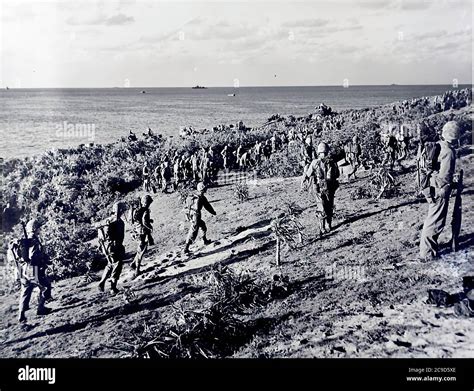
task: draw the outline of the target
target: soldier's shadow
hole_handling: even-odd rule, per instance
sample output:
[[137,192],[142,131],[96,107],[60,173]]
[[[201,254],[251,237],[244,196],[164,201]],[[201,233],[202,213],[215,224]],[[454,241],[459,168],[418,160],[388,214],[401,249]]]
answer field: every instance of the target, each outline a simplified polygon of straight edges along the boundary
[[111,309],[111,310],[104,314],[92,316],[82,321],[75,323],[69,323],[38,332],[28,336],[4,342],[5,345],[13,344],[56,334],[68,333],[83,329],[94,324],[101,324],[104,322],[117,316],[121,316],[128,315],[142,311],[149,311],[172,304],[189,294],[198,292],[203,289],[202,287],[188,286],[180,292],[166,296],[167,297],[155,298],[150,301],[138,303],[138,302],[118,306]]
[[333,227],[333,231],[340,227],[357,221],[377,215],[382,213],[400,208],[406,206],[417,204],[424,202],[420,199],[416,200],[408,201],[395,205],[390,206],[384,209],[378,210],[376,211],[357,214],[350,216],[343,221]]
[[[469,248],[470,247],[474,245],[474,233],[469,233],[471,234],[466,234],[459,237],[459,244],[458,251]],[[448,243],[441,244],[440,247],[439,255],[443,255],[451,253],[452,251],[450,242],[446,242]]]

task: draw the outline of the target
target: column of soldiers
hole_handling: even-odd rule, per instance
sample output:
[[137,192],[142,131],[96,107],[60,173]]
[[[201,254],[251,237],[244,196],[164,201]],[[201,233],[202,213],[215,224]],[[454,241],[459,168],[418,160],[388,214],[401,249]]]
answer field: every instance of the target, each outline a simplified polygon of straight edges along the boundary
[[[427,260],[438,256],[438,238],[445,225],[451,190],[456,184],[454,178],[456,153],[455,148],[460,132],[457,122],[450,121],[443,126],[440,141],[427,139],[428,129],[423,122],[418,127],[420,143],[418,157],[420,172],[420,188],[428,202],[428,213],[423,226],[420,243],[420,258]],[[202,208],[215,215],[215,211],[205,196],[209,179],[214,174],[212,170],[215,158],[212,148],[203,149],[189,156],[184,156],[176,152],[171,160],[165,157],[153,175],[161,178],[161,187],[165,192],[174,177],[175,184],[186,177],[200,180],[196,191],[190,194],[186,201],[186,217],[190,225],[183,252],[188,255],[191,243],[195,241],[200,229],[205,246],[211,242],[207,237],[207,227],[202,218]],[[40,290],[37,312],[39,316],[51,312],[44,304],[51,296],[51,285],[45,273],[49,261],[43,250],[38,234],[41,226],[37,219],[32,219],[25,226],[24,239],[15,241],[10,247],[20,275],[21,289],[18,320],[26,323],[25,313],[28,309],[32,292],[36,287]],[[330,152],[330,145],[321,141],[314,151],[311,137],[307,137],[302,146],[302,165],[304,169],[301,185],[312,188],[316,201],[320,235],[330,232],[333,228],[334,204],[335,194],[339,186],[339,167]],[[122,218],[126,209],[124,203],[115,203],[112,209],[112,216],[104,221],[95,225],[98,230],[99,245],[107,260],[107,265],[98,284],[99,291],[105,291],[106,282],[110,283],[110,290],[114,295],[119,291],[117,285],[123,268],[125,249],[123,244],[125,233],[125,223]],[[135,276],[141,275],[141,264],[148,247],[153,244],[153,221],[150,216],[150,207],[154,199],[147,194],[141,198],[138,206],[130,209],[128,221],[133,227],[132,237],[137,243],[137,252],[131,264]],[[279,139],[275,136],[264,144],[258,142],[246,151],[241,143],[235,151],[227,144],[220,153],[225,169],[236,164],[243,165],[242,160],[246,153],[252,162],[259,162],[265,159],[265,145],[272,154],[277,151],[281,144]],[[350,175],[354,176],[361,163],[362,152],[358,137],[356,136],[343,148],[352,169]],[[398,147],[395,141],[388,139],[382,134],[383,165],[387,164],[393,169],[394,152]],[[152,173],[146,163],[143,168],[144,177],[149,181]],[[174,162],[172,171],[169,160]],[[144,191],[150,190],[144,183]]]
[[271,155],[281,149],[286,142],[287,144],[287,138],[274,133],[266,142],[256,141],[254,145],[245,145],[241,142],[235,150],[227,143],[217,154],[214,147],[203,148],[192,153],[187,153],[176,151],[172,154],[166,153],[152,172],[149,163],[145,161],[142,171],[142,184],[144,192],[156,192],[156,189],[160,189],[164,193],[177,190],[179,184],[187,181],[202,182],[208,185],[213,184],[216,180],[219,169],[229,170],[237,168],[242,170],[257,166],[263,161],[269,159]]

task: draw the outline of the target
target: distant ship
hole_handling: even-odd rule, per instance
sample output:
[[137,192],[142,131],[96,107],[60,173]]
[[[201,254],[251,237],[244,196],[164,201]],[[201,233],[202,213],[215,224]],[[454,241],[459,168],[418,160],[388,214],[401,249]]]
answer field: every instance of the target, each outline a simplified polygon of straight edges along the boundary
[[226,95],[230,97],[232,97],[237,95],[234,93]]
[[197,85],[193,87],[191,88],[193,89],[207,89],[207,87]]
[[397,84],[392,83],[391,86],[397,86]]
[[142,90],[141,93],[144,94],[147,92],[144,90]]

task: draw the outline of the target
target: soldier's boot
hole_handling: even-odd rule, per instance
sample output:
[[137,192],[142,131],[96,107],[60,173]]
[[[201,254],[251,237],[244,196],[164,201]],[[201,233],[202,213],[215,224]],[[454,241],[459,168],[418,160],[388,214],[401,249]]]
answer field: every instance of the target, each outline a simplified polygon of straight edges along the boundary
[[205,233],[203,236],[203,241],[204,245],[208,245],[212,243],[212,241],[207,238]]
[[320,235],[327,233],[326,226],[326,218],[320,218],[319,222],[320,230]]
[[102,292],[104,292],[105,288],[105,281],[100,281],[98,285],[99,290]]
[[183,253],[187,255],[190,254],[190,250],[189,249],[190,243],[188,242],[186,242],[183,252]]
[[141,274],[140,266],[138,263],[135,270],[134,276],[137,277]]
[[111,292],[112,294],[116,294],[119,293],[119,289],[118,291],[116,284],[117,286],[117,282],[115,281],[111,281]]
[[18,322],[21,323],[26,323],[27,321],[27,319],[25,315],[24,311],[21,311],[19,314],[18,318]]
[[52,311],[52,309],[43,305],[44,306],[39,306],[37,311],[37,315],[42,316],[50,314]]

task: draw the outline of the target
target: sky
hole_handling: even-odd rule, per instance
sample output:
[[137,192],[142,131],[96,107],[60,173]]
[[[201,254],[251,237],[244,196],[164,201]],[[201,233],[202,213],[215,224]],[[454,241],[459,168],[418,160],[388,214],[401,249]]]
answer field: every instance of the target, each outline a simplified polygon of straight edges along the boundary
[[0,0],[0,86],[30,88],[95,87],[187,87],[197,84],[207,86],[269,86],[332,85],[432,84],[472,84],[472,4],[470,0],[412,0],[254,1],[212,1],[55,0],[51,1]]

